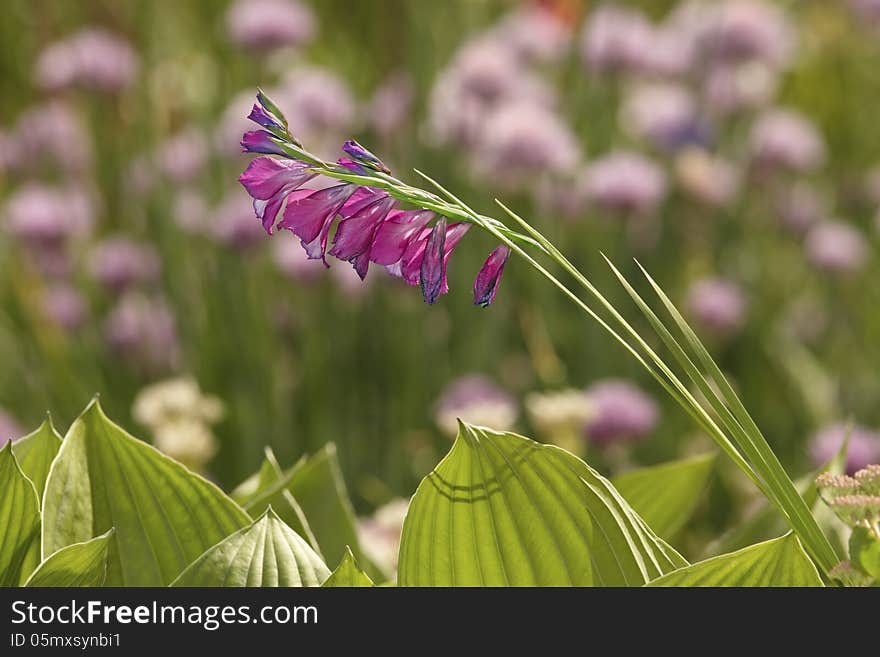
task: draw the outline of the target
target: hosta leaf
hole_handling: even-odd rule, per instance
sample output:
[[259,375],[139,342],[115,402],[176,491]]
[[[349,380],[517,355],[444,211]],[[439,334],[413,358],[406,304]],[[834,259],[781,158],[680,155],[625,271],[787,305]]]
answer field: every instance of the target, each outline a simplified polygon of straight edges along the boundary
[[308,532],[313,534],[322,555],[330,563],[340,563],[348,546],[359,561],[372,573],[371,565],[361,550],[356,532],[354,512],[338,464],[335,445],[330,443],[313,455],[301,460],[284,474],[281,479],[255,498],[245,508],[252,516],[260,513],[271,505],[286,522],[299,532],[298,523],[308,528]]
[[346,551],[342,561],[322,586],[326,588],[337,587],[370,587],[374,586],[372,579],[358,566],[350,548],[346,548]]
[[459,434],[450,452],[420,484],[412,500],[403,530],[398,577],[401,586],[490,586],[639,585],[688,563],[654,534],[607,480],[575,456],[554,446],[542,445],[524,437],[460,423]]
[[54,553],[42,562],[26,583],[26,587],[99,587],[104,585],[107,571],[107,561],[113,529],[97,537],[85,542],[72,544]]
[[287,526],[270,508],[249,526],[238,531],[209,549],[181,573],[171,586],[184,587],[288,587],[319,586],[330,574],[328,568],[302,537]]
[[613,485],[634,509],[658,535],[667,539],[673,538],[691,516],[704,491],[715,462],[715,454],[708,454],[630,471],[612,478]]
[[38,496],[32,483],[24,474],[13,452],[11,441],[7,443],[0,451],[0,586],[19,586],[26,580],[40,560],[40,514]]
[[251,522],[246,513],[213,484],[186,469],[151,446],[134,438],[107,418],[94,400],[69,429],[49,474],[44,499],[43,558],[68,545],[86,541],[114,527],[116,531],[111,540],[106,582],[107,586],[155,586],[169,584],[186,567],[207,549]]
[[279,480],[283,474],[272,449],[266,446],[264,459],[259,470],[252,475],[233,490],[229,495],[240,505],[245,506],[254,500],[257,496]]
[[734,552],[709,559],[678,570],[650,582],[647,586],[670,587],[818,587],[823,585],[816,567],[803,549],[793,532],[784,536],[751,546]]
[[50,419],[47,418],[36,431],[12,443],[12,449],[24,474],[32,481],[39,497],[41,500],[50,467],[61,445],[61,437],[55,429]]

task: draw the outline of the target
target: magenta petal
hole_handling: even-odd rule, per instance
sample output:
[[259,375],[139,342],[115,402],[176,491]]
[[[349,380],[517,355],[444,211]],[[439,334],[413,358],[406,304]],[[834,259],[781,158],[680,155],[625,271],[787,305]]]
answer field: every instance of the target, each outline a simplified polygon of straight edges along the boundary
[[407,284],[412,285],[418,285],[420,281],[421,271],[421,266],[428,238],[432,232],[432,228],[425,228],[408,244],[400,263],[400,270],[403,277]]
[[420,268],[420,282],[424,300],[428,304],[434,304],[441,293],[441,287],[446,268],[445,247],[447,222],[445,217],[441,217],[432,230],[426,242],[425,251]]
[[449,290],[445,270],[453,251],[461,239],[470,228],[472,224],[461,222],[449,226],[447,230],[444,252],[444,273],[441,285],[441,294],[446,294]]
[[279,226],[289,230],[299,237],[310,258],[316,259],[323,257],[327,237],[334,218],[344,203],[354,193],[356,186],[349,184],[343,184],[301,195],[295,193],[290,195]]
[[478,273],[473,286],[474,304],[486,308],[494,301],[503,271],[510,254],[510,249],[504,245],[499,245],[489,256]]
[[371,248],[378,230],[394,203],[394,199],[386,195],[379,197],[359,211],[340,221],[333,243],[333,247],[329,254],[341,259],[352,262],[361,278],[365,277],[369,264]]
[[[434,213],[426,210],[408,211],[397,210],[389,212],[385,220],[378,229],[371,252],[371,261],[381,265],[390,266],[401,261],[407,247],[410,243],[434,217]],[[401,272],[395,275],[401,276]],[[401,271],[398,266],[397,271]]]
[[357,188],[356,190],[343,205],[339,213],[342,218],[346,219],[360,212],[377,200],[388,197],[388,194],[384,191],[362,186]]
[[292,190],[297,188],[315,176],[309,169],[309,164],[295,160],[282,160],[269,157],[258,157],[251,162],[239,178],[240,182],[254,199],[266,200],[277,194],[281,189],[287,187]]

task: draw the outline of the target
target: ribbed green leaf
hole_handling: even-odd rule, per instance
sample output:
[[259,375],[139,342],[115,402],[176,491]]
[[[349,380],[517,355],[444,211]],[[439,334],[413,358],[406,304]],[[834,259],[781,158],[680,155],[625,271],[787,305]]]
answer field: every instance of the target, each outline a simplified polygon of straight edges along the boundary
[[409,508],[403,530],[398,577],[401,586],[492,586],[639,585],[688,563],[661,541],[607,481],[577,457],[554,446],[542,445],[524,437],[460,423],[459,434],[450,452],[419,486]]
[[288,587],[319,586],[330,574],[328,568],[302,537],[287,526],[270,508],[249,526],[240,530],[209,549],[181,573],[171,586],[179,587]]
[[671,540],[688,520],[699,502],[704,491],[715,462],[715,454],[707,454],[695,457],[633,470],[614,477],[611,482],[632,507],[659,536]]
[[281,479],[253,499],[245,508],[253,516],[263,512],[270,505],[275,508],[281,518],[304,536],[313,535],[319,548],[319,553],[330,563],[337,563],[341,561],[348,545],[360,563],[373,575],[373,568],[361,550],[355,527],[355,517],[338,464],[335,445],[330,443],[314,455],[304,459],[285,472]]
[[346,551],[342,561],[322,586],[325,588],[340,587],[371,587],[375,585],[372,580],[358,565],[349,547]]
[[789,533],[784,536],[748,547],[738,551],[709,559],[678,570],[650,582],[647,586],[666,587],[822,587],[823,583],[815,566],[793,533]]
[[0,451],[0,586],[19,586],[26,580],[40,560],[40,513],[38,496],[32,483],[24,474],[13,452],[11,441],[7,443]]
[[251,502],[261,493],[277,482],[282,477],[283,473],[271,448],[266,447],[264,459],[259,470],[253,474],[240,484],[230,493],[230,497],[244,507]]
[[54,553],[41,563],[26,583],[26,587],[99,587],[104,585],[106,578],[110,540],[114,530],[112,529],[89,541],[70,545]]
[[51,419],[47,418],[37,430],[12,443],[12,449],[24,474],[32,481],[39,497],[41,500],[50,467],[61,445],[61,437],[54,428]]
[[44,517],[42,549],[44,558],[67,545],[86,541],[115,527],[116,532],[111,541],[106,582],[109,586],[155,586],[168,584],[207,549],[251,522],[246,513],[213,484],[186,469],[151,446],[132,437],[105,416],[97,401],[93,401],[69,429],[49,474],[43,507]]

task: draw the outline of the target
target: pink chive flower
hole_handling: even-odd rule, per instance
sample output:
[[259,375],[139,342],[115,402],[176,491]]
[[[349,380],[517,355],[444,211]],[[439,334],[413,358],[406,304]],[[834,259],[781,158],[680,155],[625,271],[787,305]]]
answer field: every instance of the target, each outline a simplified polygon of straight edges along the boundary
[[807,118],[792,110],[778,108],[765,111],[756,121],[751,130],[750,143],[753,158],[756,164],[764,168],[778,168],[794,171],[813,171],[822,165],[825,159],[825,144],[816,127]]
[[829,273],[842,275],[855,273],[863,267],[868,257],[868,249],[865,239],[859,231],[846,223],[839,221],[826,221],[818,224],[809,230],[805,242],[806,258],[818,269]]
[[116,93],[131,84],[138,70],[138,57],[130,45],[119,37],[101,28],[87,28],[63,40],[50,45],[41,53],[36,66],[37,83],[43,88],[53,91],[76,87]]
[[66,331],[74,331],[82,326],[87,316],[87,306],[85,300],[75,288],[65,283],[58,283],[47,289],[43,301],[44,313],[49,320]]
[[745,320],[746,308],[746,301],[745,296],[739,286],[730,281],[717,278],[699,280],[688,290],[686,305],[691,314],[701,326],[716,334],[726,336],[735,333],[741,329]]
[[372,129],[382,138],[389,139],[405,125],[410,115],[414,99],[414,86],[410,77],[402,73],[397,73],[390,76],[374,92],[368,107],[368,122]]
[[584,175],[588,198],[600,207],[611,211],[644,215],[652,213],[665,197],[667,186],[666,176],[662,169],[649,159],[635,152],[617,151],[606,155],[595,161],[586,168]]
[[[448,291],[447,266],[453,251],[471,225],[463,222],[448,224],[445,216],[435,220],[435,213],[421,210],[406,211],[395,208],[397,201],[382,189],[345,182],[317,189],[302,186],[317,175],[311,164],[286,156],[287,160],[260,156],[251,162],[239,179],[252,198],[255,214],[269,235],[277,227],[290,231],[299,238],[308,258],[326,262],[326,254],[350,262],[361,280],[366,277],[370,263],[382,265],[391,275],[403,278],[408,285],[420,285],[425,302],[431,304]],[[252,110],[251,119],[270,129],[246,134],[241,143],[245,151],[259,153],[271,152],[284,155],[296,143],[287,131],[287,122],[270,100],[261,93],[258,97],[259,108]],[[377,157],[352,139],[344,143],[343,150],[349,158],[339,158],[337,165],[357,175],[369,175],[370,171],[387,173],[388,169]],[[492,302],[503,268],[492,260],[478,278],[480,288],[486,288],[480,299],[482,306]],[[327,245],[336,217],[340,217],[329,253]]]
[[177,183],[188,182],[197,177],[204,169],[208,156],[208,142],[204,135],[198,130],[194,128],[188,128],[167,139],[160,147],[157,154],[158,169],[169,179]]
[[179,363],[180,351],[173,313],[163,300],[132,294],[125,294],[111,310],[104,321],[104,334],[108,345],[113,352],[126,361],[149,372],[157,372],[171,370]]
[[585,428],[590,441],[599,446],[606,446],[614,443],[635,441],[643,438],[654,429],[658,418],[658,411],[656,403],[636,386],[624,380],[604,380],[594,384],[587,389],[587,396],[595,411],[595,415]]
[[207,227],[208,233],[216,243],[229,248],[243,252],[256,248],[261,242],[263,238],[263,231],[258,223],[254,221],[254,210],[246,195],[239,193],[229,193],[214,210],[213,215],[208,221]]
[[294,0],[237,0],[229,9],[226,14],[228,33],[231,41],[237,45],[254,50],[270,50],[286,46],[298,47],[305,45],[312,40],[316,31],[315,19],[311,10],[306,6]]
[[93,249],[89,259],[90,272],[94,279],[104,287],[117,294],[132,286],[154,282],[160,271],[160,263],[158,255],[151,245],[138,243],[125,237],[113,237],[98,243]]
[[849,440],[846,458],[846,470],[848,474],[852,474],[870,464],[880,462],[880,433],[859,425],[850,425],[846,423],[838,423],[827,426],[816,433],[810,441],[810,452],[813,462],[818,466],[825,465],[840,449],[844,441],[848,436]]

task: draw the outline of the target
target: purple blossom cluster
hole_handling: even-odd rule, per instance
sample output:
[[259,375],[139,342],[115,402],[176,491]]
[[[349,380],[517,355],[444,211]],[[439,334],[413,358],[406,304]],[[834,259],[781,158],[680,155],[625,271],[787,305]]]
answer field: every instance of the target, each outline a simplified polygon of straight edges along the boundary
[[[290,135],[287,119],[261,91],[248,118],[263,128],[244,133],[241,143],[243,151],[265,155],[253,159],[238,179],[253,199],[253,208],[265,231],[271,236],[277,227],[297,236],[308,258],[327,264],[326,255],[349,262],[361,279],[365,279],[371,264],[383,266],[388,273],[403,280],[407,285],[419,285],[426,303],[431,304],[448,291],[447,266],[454,250],[471,225],[464,222],[448,223],[447,218],[423,209],[406,210],[398,208],[398,203],[385,189],[345,182],[325,186],[303,187],[316,179],[317,173],[307,161],[293,158],[286,146],[299,143]],[[510,250],[500,245],[489,257],[474,282],[474,303],[485,307],[493,302]],[[343,144],[344,157],[338,159],[341,170],[363,175],[373,171],[389,173],[388,168],[375,156],[352,139]]]
[[118,92],[130,85],[138,72],[138,57],[132,47],[122,38],[103,29],[94,27],[84,29],[58,42],[51,44],[43,51],[36,64],[36,78],[39,85],[48,91],[58,91],[76,87],[107,92]]

